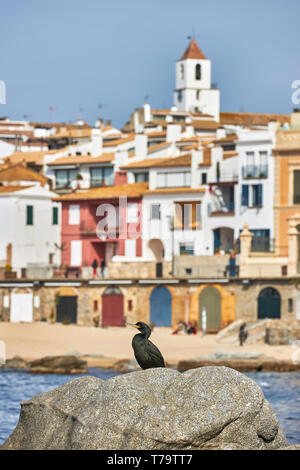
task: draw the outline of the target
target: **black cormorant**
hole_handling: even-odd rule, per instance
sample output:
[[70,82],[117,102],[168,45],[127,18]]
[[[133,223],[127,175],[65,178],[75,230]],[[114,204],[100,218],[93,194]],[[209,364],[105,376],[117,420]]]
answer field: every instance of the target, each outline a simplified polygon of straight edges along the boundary
[[151,334],[151,330],[149,326],[143,322],[138,322],[135,324],[128,324],[138,329],[141,332],[134,336],[132,341],[132,345],[134,352],[135,357],[138,363],[142,369],[154,368],[159,367],[165,367],[164,359],[161,353],[157,347],[148,339]]

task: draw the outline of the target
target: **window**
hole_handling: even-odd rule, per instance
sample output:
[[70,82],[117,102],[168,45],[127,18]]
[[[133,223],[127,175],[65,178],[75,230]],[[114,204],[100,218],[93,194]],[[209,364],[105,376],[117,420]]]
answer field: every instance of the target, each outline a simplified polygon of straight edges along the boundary
[[160,204],[152,204],[151,207],[151,219],[158,219],[162,218],[159,216],[161,216],[160,211]]
[[135,183],[142,182],[148,182],[149,178],[149,176],[148,172],[138,172],[140,173],[135,173]]
[[56,182],[55,183],[57,189],[70,188],[71,186],[72,180],[73,182],[76,178],[78,173],[78,170],[74,169],[69,169],[71,170],[56,170],[55,173]]
[[201,176],[201,184],[207,184],[207,173],[202,173]]
[[182,64],[180,64],[180,77],[182,81],[184,78],[184,65]]
[[91,181],[90,185],[91,187],[112,186],[114,183],[114,177],[113,168],[111,167],[93,167],[95,168],[90,168],[90,177]]
[[187,171],[188,172],[182,172],[162,173],[158,173],[158,187],[162,188],[165,187],[189,187],[191,183],[191,173]]
[[[262,207],[263,203],[263,188],[262,184],[258,184],[256,185],[242,185],[241,202],[241,206],[248,207]],[[249,193],[249,188],[250,190],[250,196]],[[251,205],[250,203],[251,200]]]
[[182,91],[180,90],[177,92],[177,96],[178,102],[181,102],[182,100]]
[[26,205],[26,225],[33,225],[33,207],[32,205],[28,205],[27,207]]
[[292,298],[288,298],[288,311],[289,313],[293,312],[293,300]]
[[98,312],[98,300],[94,300],[93,303],[93,310],[94,312]]
[[192,243],[180,243],[179,246],[180,255],[194,255],[194,244]]
[[251,233],[253,234],[252,241],[252,245],[251,250],[255,252],[268,252],[272,249],[271,248],[270,229],[250,229]]
[[53,207],[52,210],[52,224],[54,225],[58,225],[58,207]]
[[200,90],[196,90],[196,100],[199,100],[200,98]]
[[81,266],[82,260],[82,241],[80,240],[72,240],[71,243],[71,258],[70,260],[71,266]]
[[130,223],[137,223],[138,221],[138,204],[136,203],[128,203],[127,210],[127,222]]
[[300,204],[300,170],[296,170],[295,172],[294,170],[294,204]]
[[196,64],[195,69],[195,80],[201,80],[201,66],[200,64]]
[[79,225],[80,221],[80,206],[78,205],[70,205],[69,208],[69,225]]
[[185,230],[195,230],[201,228],[201,203],[196,201],[187,201],[183,202],[175,202],[174,229]]

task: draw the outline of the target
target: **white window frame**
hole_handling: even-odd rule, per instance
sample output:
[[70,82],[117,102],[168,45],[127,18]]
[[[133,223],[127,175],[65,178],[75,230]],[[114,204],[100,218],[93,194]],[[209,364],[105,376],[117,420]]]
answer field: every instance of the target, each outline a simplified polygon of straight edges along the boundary
[[79,225],[80,223],[80,206],[78,205],[73,205],[73,204],[69,206],[69,225]]

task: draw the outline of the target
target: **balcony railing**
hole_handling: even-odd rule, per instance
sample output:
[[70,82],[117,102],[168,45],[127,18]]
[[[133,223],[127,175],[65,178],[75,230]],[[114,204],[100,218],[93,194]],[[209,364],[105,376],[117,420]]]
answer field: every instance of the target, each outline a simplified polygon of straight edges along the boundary
[[85,235],[97,236],[100,240],[111,239],[109,240],[118,238],[120,232],[119,227],[110,227],[106,230],[100,230],[97,226],[97,222],[93,223],[81,222],[80,227],[80,232]]
[[246,165],[242,167],[242,175],[244,179],[259,178],[257,179],[263,178],[267,178],[268,176],[268,165]]
[[238,182],[238,175],[234,173],[228,172],[221,172],[219,176],[215,175],[217,176],[214,178],[212,177],[208,178],[208,184],[211,184],[234,183]]

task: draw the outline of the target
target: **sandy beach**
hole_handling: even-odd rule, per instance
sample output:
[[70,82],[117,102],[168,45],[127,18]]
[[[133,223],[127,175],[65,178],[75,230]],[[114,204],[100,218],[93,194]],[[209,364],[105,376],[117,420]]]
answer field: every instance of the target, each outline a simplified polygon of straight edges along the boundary
[[[77,352],[86,355],[91,355],[88,359],[88,366],[99,366],[108,367],[118,360],[134,359],[131,343],[132,338],[136,332],[134,328],[128,326],[123,328],[119,327],[104,328],[86,327],[73,325],[49,324],[44,322],[26,323],[17,323],[1,322],[0,327],[0,340],[4,342],[6,347],[6,358],[8,359],[18,355],[29,361],[49,355],[60,355]],[[219,350],[238,352],[256,352],[278,360],[292,360],[292,355],[296,353],[300,360],[300,349],[293,346],[272,346],[265,344],[246,344],[242,347],[235,345],[220,343],[216,341],[216,335],[208,335],[203,338],[201,334],[193,335],[171,335],[171,328],[156,328],[151,335],[151,340],[158,346],[167,362],[171,365],[176,364],[181,360],[197,359]]]

